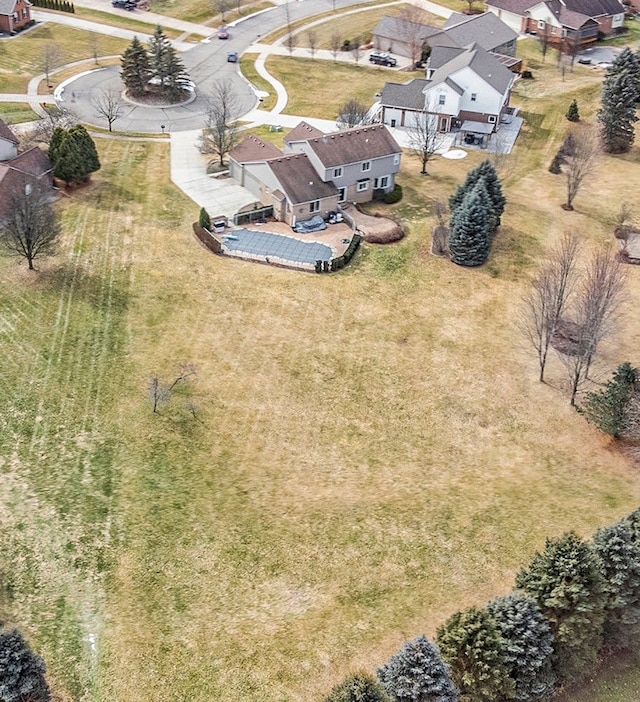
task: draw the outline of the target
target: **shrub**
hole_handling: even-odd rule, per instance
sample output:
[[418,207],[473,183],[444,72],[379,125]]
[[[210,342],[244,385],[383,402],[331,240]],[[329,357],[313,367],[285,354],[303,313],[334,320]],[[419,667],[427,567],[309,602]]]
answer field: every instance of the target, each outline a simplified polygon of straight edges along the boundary
[[345,39],[342,44],[342,51],[350,51],[351,47],[351,42],[349,39]]
[[210,232],[211,226],[211,222],[207,211],[204,207],[200,209],[199,220],[199,225]]
[[521,75],[521,78],[524,79],[533,79],[533,75],[531,71],[529,70],[524,70]]
[[564,161],[562,155],[558,152],[554,157],[548,169],[550,173],[555,174],[560,174],[562,171],[561,166]]
[[386,204],[394,204],[398,202],[402,199],[403,195],[402,187],[397,183],[396,183],[393,190],[385,194],[383,199]]

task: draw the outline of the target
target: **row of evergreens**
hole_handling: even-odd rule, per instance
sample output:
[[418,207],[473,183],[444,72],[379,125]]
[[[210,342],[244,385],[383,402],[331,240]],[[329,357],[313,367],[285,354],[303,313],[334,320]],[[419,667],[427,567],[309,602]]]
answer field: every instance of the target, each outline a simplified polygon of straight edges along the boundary
[[70,13],[75,13],[75,8],[73,3],[66,0],[31,0],[31,4],[36,7]]
[[365,673],[352,674],[331,691],[324,702],[461,702],[517,700],[524,702],[548,700],[561,689],[582,682],[595,671],[602,657],[624,651],[636,651],[640,632],[640,512],[640,508],[614,525],[598,530],[589,543],[571,532],[556,539],[548,539],[545,546],[516,577],[516,589],[509,595],[496,598],[483,607],[472,607],[456,613],[438,629],[435,644],[423,636],[408,642],[378,670],[376,676]]

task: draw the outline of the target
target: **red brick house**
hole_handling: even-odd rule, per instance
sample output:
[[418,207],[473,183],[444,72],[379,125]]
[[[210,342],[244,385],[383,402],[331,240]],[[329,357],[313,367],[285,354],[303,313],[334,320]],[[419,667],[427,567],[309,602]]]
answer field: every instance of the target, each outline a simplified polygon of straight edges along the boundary
[[0,0],[0,30],[4,33],[13,34],[31,21],[31,12],[30,14],[31,3],[27,0]]

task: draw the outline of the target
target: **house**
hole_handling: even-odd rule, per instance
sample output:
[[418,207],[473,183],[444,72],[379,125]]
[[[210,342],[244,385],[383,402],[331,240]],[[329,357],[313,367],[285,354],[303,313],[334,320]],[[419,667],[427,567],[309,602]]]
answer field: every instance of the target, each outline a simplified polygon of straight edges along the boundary
[[438,131],[462,130],[469,133],[489,134],[495,131],[509,103],[511,92],[516,76],[490,53],[474,43],[463,48],[445,47],[434,47],[428,61],[425,79],[415,79],[404,84],[385,83],[380,100],[380,120],[390,127],[414,127],[424,112],[438,117]]
[[11,129],[4,121],[0,119],[0,161],[6,161],[16,157],[18,153],[18,140]]
[[307,219],[316,214],[324,215],[337,209],[340,203],[370,201],[376,191],[384,193],[394,189],[395,175],[400,167],[401,148],[384,125],[380,124],[353,128],[326,134],[304,122],[293,129],[285,139],[284,152],[254,136],[248,136],[230,154],[230,175],[241,185],[248,189],[262,204],[273,206],[275,218],[292,226],[298,221]]
[[31,22],[31,12],[30,14],[31,3],[27,0],[0,0],[0,32],[12,34]]
[[373,43],[375,48],[411,58],[415,61],[419,59],[426,48],[432,49],[436,46],[447,46],[461,48],[475,42],[484,50],[508,56],[515,57],[517,33],[503,22],[493,13],[486,12],[481,14],[469,16],[459,13],[453,13],[442,28],[433,27],[390,16],[383,16],[373,31]]
[[548,0],[541,2],[537,0],[487,0],[487,9],[517,32],[526,32],[546,37],[558,43],[563,37],[570,37],[581,45],[618,32],[624,26],[625,6],[618,0]]

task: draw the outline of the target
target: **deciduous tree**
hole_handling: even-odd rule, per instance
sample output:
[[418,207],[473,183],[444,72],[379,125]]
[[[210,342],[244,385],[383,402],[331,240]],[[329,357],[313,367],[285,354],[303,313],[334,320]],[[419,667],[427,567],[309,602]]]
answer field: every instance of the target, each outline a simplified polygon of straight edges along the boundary
[[422,111],[415,113],[415,123],[407,130],[411,151],[420,159],[422,175],[427,175],[427,164],[437,152],[438,150],[442,149],[446,141],[446,135],[439,131],[439,115],[423,109]]
[[339,129],[345,129],[369,123],[369,107],[355,98],[351,98],[341,106],[336,122]]
[[594,172],[597,164],[597,158],[600,152],[600,144],[597,132],[587,127],[575,130],[572,134],[573,138],[573,154],[566,157],[565,175],[566,179],[567,197],[563,208],[567,210],[573,210],[573,203],[585,179]]
[[112,132],[112,127],[115,121],[123,115],[125,106],[119,91],[111,90],[102,90],[92,96],[92,102],[98,116],[104,118],[107,122],[109,132]]
[[225,82],[215,83],[213,90],[208,98],[206,119],[202,137],[202,148],[205,153],[213,153],[217,155],[220,166],[224,166],[224,157],[239,143],[239,136],[238,127],[235,121],[240,115],[240,106],[231,83]]

